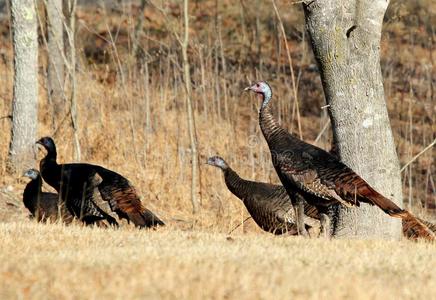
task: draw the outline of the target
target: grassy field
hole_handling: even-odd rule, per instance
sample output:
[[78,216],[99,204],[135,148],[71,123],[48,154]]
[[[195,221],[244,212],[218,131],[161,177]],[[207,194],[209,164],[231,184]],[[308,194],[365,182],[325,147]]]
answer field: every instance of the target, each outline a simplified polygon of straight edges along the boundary
[[227,235],[211,231],[184,231],[168,228],[151,231],[130,229],[108,230],[76,226],[44,225],[26,222],[0,224],[0,243],[2,247],[0,254],[0,299],[100,299],[104,298],[125,299],[206,299],[379,299],[432,299],[436,293],[436,259],[434,245],[424,243],[346,240],[308,240],[296,237],[280,238],[265,234]]

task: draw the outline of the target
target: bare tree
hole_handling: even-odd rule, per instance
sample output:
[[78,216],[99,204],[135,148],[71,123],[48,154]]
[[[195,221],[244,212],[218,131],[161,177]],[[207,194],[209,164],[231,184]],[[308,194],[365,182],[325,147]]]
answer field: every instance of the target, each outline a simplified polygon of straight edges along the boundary
[[181,43],[182,49],[183,64],[184,76],[185,88],[186,102],[188,117],[188,127],[191,146],[192,167],[191,198],[194,213],[198,212],[200,205],[198,197],[198,190],[197,192],[199,178],[198,171],[198,163],[197,142],[195,124],[192,101],[191,92],[191,83],[189,62],[188,58],[189,34],[189,21],[188,0],[184,0],[184,38]]
[[69,99],[70,103],[70,107],[71,125],[72,123],[74,137],[73,140],[75,152],[75,160],[80,162],[81,156],[81,149],[79,139],[79,126],[77,116],[76,86],[76,55],[75,42],[76,22],[75,24],[76,18],[75,13],[77,4],[77,0],[65,0],[64,7],[66,22],[65,30],[67,38],[66,54],[66,58],[65,63],[67,67],[68,71]]
[[14,68],[13,109],[12,116],[13,120],[12,127],[12,136],[9,151],[9,168],[12,173],[33,166],[35,158],[34,151],[34,144],[36,139],[37,129],[37,109],[38,91],[37,78],[38,56],[37,29],[37,22],[35,5],[34,0],[11,0],[11,8],[13,37],[14,59]]
[[[402,206],[401,182],[399,165],[386,107],[380,62],[380,43],[383,18],[389,2],[385,0],[355,0],[351,1],[313,0],[304,2],[305,18],[315,56],[320,69],[324,91],[332,124],[335,143],[341,160],[358,173],[380,192]],[[362,204],[361,209],[351,209],[339,208],[335,215],[333,234],[337,236],[346,236],[400,238],[401,234],[401,222],[387,216],[377,208]]]
[[137,22],[135,26],[134,33],[132,39],[132,53],[135,60],[135,61],[139,58],[140,54],[139,42],[143,30],[144,18],[145,20],[144,14],[144,10],[147,4],[147,0],[141,0],[140,10],[140,13],[138,17]]
[[63,118],[66,112],[67,104],[63,89],[64,87],[64,66],[63,55],[64,47],[63,32],[64,28],[63,21],[63,0],[47,0],[45,1],[47,16],[47,42],[48,40],[47,48],[48,52],[47,81],[47,86],[49,102],[52,104],[53,110],[53,127],[56,128]]

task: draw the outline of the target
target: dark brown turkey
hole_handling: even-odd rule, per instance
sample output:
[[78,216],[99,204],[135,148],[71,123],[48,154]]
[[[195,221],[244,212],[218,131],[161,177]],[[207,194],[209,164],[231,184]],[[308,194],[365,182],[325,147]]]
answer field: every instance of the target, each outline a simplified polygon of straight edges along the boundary
[[67,164],[58,164],[56,160],[57,156],[56,146],[52,138],[45,137],[36,142],[41,145],[46,149],[47,153],[40,163],[40,167],[42,178],[60,194],[70,212],[86,224],[93,224],[101,220],[106,220],[110,225],[118,226],[118,223],[111,214],[113,211],[120,219],[124,218],[132,222],[139,227],[154,227],[158,225],[165,225],[162,221],[148,209],[144,207],[133,185],[124,177],[117,173],[100,166],[83,163]]
[[[403,218],[402,223],[403,231],[403,235],[407,238],[412,240],[416,240],[422,237],[422,234],[420,228],[416,226],[416,222],[414,220],[408,219],[410,220],[404,220]],[[426,226],[435,234],[436,234],[436,224],[427,221],[420,218],[416,218],[417,220]]]
[[[297,234],[297,229],[295,223],[295,217],[294,208],[285,189],[280,185],[275,185],[267,183],[257,182],[242,179],[220,156],[214,156],[207,159],[207,164],[220,168],[223,171],[225,183],[229,190],[242,201],[253,219],[258,226],[265,231],[278,235],[283,234],[288,234],[293,235]],[[319,216],[318,210],[313,206],[306,204],[305,209],[305,222],[306,230],[319,224],[317,220]]]
[[307,234],[303,221],[305,200],[319,209],[338,203],[347,206],[359,206],[361,202],[376,205],[386,213],[393,217],[401,218],[406,221],[414,223],[414,230],[419,231],[421,237],[431,240],[435,240],[435,234],[409,212],[399,207],[393,202],[376,191],[369,184],[337,158],[324,150],[307,143],[288,133],[285,129],[281,128],[272,114],[270,102],[272,98],[272,90],[266,82],[261,81],[245,89],[252,91],[261,96],[262,104],[259,113],[259,123],[270,150],[274,167],[282,183],[296,207],[296,221],[299,234]]
[[23,193],[23,200],[24,206],[28,209],[31,214],[31,216],[39,222],[46,222],[47,220],[54,221],[60,220],[66,223],[70,223],[73,219],[73,217],[59,198],[58,194],[45,192],[42,192],[42,179],[39,172],[34,169],[29,169],[22,175],[31,179],[31,181],[26,186]]

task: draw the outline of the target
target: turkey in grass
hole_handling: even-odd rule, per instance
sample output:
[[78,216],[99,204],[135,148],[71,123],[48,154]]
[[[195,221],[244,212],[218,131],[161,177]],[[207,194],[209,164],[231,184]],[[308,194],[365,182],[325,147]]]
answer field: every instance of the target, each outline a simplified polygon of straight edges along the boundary
[[[164,224],[161,220],[143,205],[135,189],[128,179],[115,172],[97,165],[83,163],[57,164],[57,153],[55,144],[52,138],[48,137],[44,137],[36,142],[43,146],[47,152],[46,156],[40,161],[40,167],[42,178],[60,194],[70,212],[89,225],[99,220],[106,220],[112,225],[117,226],[118,224],[114,217],[109,214],[114,211],[120,219],[124,218],[132,222],[139,227],[153,227]],[[97,189],[102,200],[108,204],[109,209],[105,209],[98,205],[96,189]]]
[[262,97],[262,103],[259,113],[259,123],[270,150],[275,170],[297,209],[296,218],[297,227],[300,234],[307,234],[303,223],[304,207],[304,202],[307,201],[318,208],[326,207],[339,203],[346,206],[359,206],[361,201],[377,206],[390,216],[400,218],[414,224],[415,230],[420,232],[421,237],[431,240],[435,240],[435,234],[409,212],[399,207],[393,202],[376,191],[369,184],[337,158],[329,153],[313,145],[307,143],[288,133],[285,129],[281,128],[272,114],[271,106],[272,92],[271,88],[264,80],[244,89],[248,91],[252,91]]
[[[251,181],[243,179],[226,163],[224,159],[218,156],[214,156],[207,159],[207,164],[221,169],[223,173],[226,186],[235,196],[241,199],[256,224],[265,231],[278,235],[282,234],[297,235],[297,229],[295,223],[295,216],[292,204],[286,191],[283,186],[260,182]],[[313,206],[306,204],[305,209],[305,225],[307,229],[319,225],[318,218],[319,215],[317,209]]]
[[31,214],[31,216],[39,222],[45,222],[48,220],[53,221],[60,220],[66,223],[70,223],[72,221],[73,217],[66,208],[63,202],[61,201],[56,193],[42,192],[42,179],[39,171],[33,169],[29,169],[22,175],[31,179],[31,180],[26,186],[23,193],[23,200],[24,206],[28,209]]

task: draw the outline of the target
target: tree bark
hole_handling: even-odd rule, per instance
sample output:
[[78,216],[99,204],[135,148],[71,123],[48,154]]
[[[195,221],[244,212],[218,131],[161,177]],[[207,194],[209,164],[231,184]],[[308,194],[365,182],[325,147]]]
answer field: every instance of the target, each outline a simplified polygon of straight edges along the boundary
[[140,13],[138,17],[137,22],[135,26],[134,33],[132,39],[132,54],[135,62],[138,63],[138,59],[140,58],[141,54],[139,46],[139,42],[141,35],[143,31],[143,26],[145,17],[144,16],[144,11],[147,4],[147,0],[141,0],[140,9]]
[[76,89],[76,59],[75,36],[76,31],[75,26],[76,17],[75,14],[77,4],[77,0],[65,0],[64,5],[66,24],[65,33],[66,31],[67,40],[65,49],[66,55],[68,74],[69,100],[70,104],[70,108],[71,124],[73,129],[73,133],[74,155],[76,161],[81,161],[81,148],[79,138],[79,126],[77,112]]
[[34,0],[11,0],[11,6],[14,58],[14,76],[12,121],[12,136],[9,151],[9,172],[14,172],[21,171],[25,168],[32,167],[35,161],[35,143],[37,131],[37,100],[38,95],[37,74],[38,45],[37,40],[37,22],[35,5]]
[[[340,159],[360,175],[371,185],[385,196],[402,206],[402,199],[400,169],[386,107],[380,62],[380,42],[383,18],[389,2],[385,0],[359,0],[349,1],[316,0],[304,2],[304,6],[307,28],[310,34],[312,47],[320,69],[321,77],[333,129],[334,140]],[[401,224],[400,220],[389,217],[376,207],[362,204],[360,208],[347,209],[339,206],[334,215],[332,234],[337,237],[392,238],[401,238]]]
[[64,50],[64,41],[63,32],[64,28],[63,23],[63,7],[62,0],[45,0],[47,15],[48,58],[47,75],[47,86],[49,102],[52,104],[53,110],[53,127],[56,128],[65,116],[67,110],[66,99],[64,93],[64,62],[62,53]]

